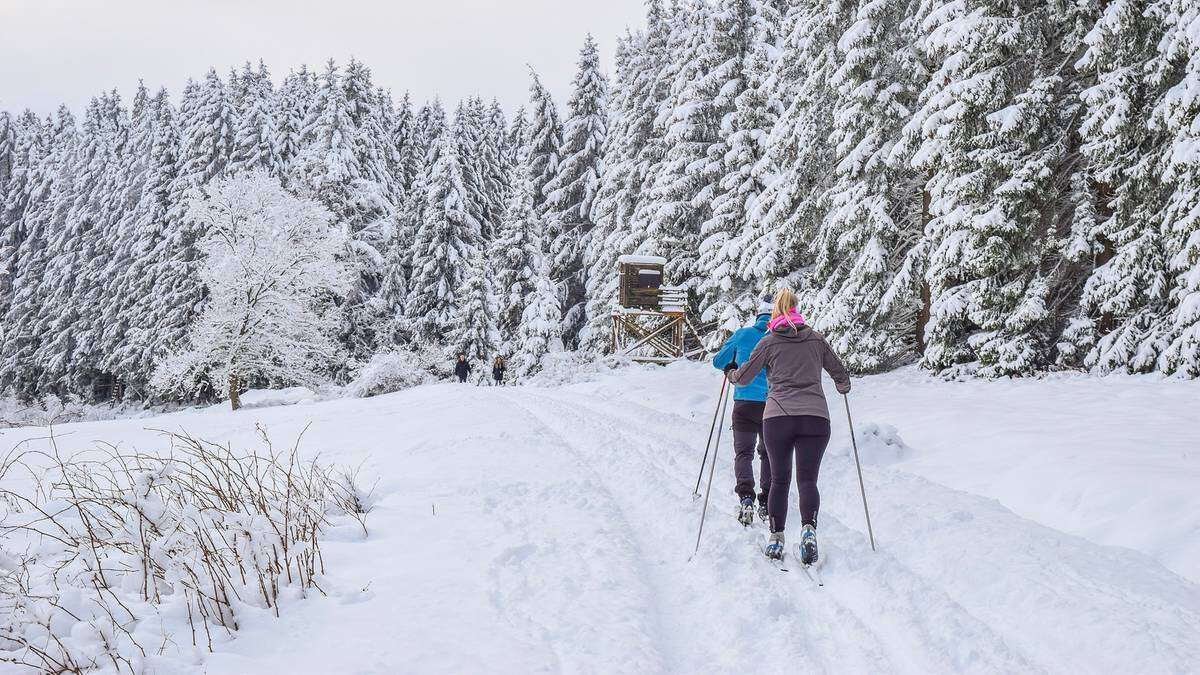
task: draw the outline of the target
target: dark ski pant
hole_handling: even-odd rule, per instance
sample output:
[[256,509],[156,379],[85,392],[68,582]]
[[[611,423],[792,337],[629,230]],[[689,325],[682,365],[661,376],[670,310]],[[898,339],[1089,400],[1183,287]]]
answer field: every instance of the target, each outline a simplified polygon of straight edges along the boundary
[[755,479],[753,469],[753,458],[757,451],[760,459],[759,478],[758,483],[760,491],[758,498],[760,504],[767,504],[770,486],[770,463],[762,436],[762,416],[765,403],[755,401],[735,401],[732,418],[734,449],[735,492],[740,500],[755,497]]
[[768,506],[771,532],[784,532],[787,516],[793,457],[795,461],[796,481],[799,497],[799,508],[803,523],[815,526],[820,504],[820,498],[817,486],[818,474],[823,455],[830,437],[830,424],[828,419],[819,416],[796,415],[765,418],[763,425],[763,434],[771,468],[771,479]]
[[460,383],[466,383],[467,379],[467,374],[462,374],[457,376]]

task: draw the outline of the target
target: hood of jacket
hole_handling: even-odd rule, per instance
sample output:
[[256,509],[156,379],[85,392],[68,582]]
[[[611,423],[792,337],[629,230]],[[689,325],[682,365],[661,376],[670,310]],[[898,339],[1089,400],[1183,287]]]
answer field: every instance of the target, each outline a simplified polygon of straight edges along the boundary
[[801,323],[794,327],[786,323],[776,327],[772,332],[778,339],[795,342],[803,342],[811,340],[816,340],[821,338],[806,324]]

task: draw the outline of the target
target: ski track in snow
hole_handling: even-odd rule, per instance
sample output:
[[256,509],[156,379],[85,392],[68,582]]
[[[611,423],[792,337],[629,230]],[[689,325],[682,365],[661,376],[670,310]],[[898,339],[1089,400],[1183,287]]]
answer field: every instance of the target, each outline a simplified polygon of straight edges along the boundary
[[[330,573],[324,584],[329,594],[290,604],[279,619],[247,609],[237,638],[180,672],[230,673],[293,672],[329,673],[462,672],[612,673],[853,672],[857,673],[1196,672],[1200,657],[1200,588],[1135,550],[1101,545],[1018,516],[995,500],[948,487],[891,465],[864,465],[879,551],[870,551],[845,422],[837,419],[820,478],[823,589],[796,568],[782,574],[760,556],[761,523],[745,529],[735,521],[731,434],[723,432],[701,550],[690,560],[703,501],[692,496],[716,392],[678,391],[679,372],[665,369],[614,376],[610,381],[558,388],[483,388],[441,384],[374,399],[256,409],[231,416],[211,409],[177,414],[161,420],[74,425],[78,444],[94,438],[145,446],[153,436],[143,427],[204,426],[215,438],[245,443],[259,420],[283,438],[314,421],[304,446],[329,450],[324,459],[356,464],[368,449],[363,473],[380,479],[367,538],[349,528],[334,529],[323,546]],[[788,545],[798,540],[798,517],[792,514]],[[876,414],[858,424],[895,422]]]
[[[849,669],[859,672],[909,671],[913,672],[1027,670],[1029,664],[1006,648],[1002,639],[935,588],[901,567],[871,578],[869,569],[858,578],[877,581],[859,593],[840,595],[834,590],[841,578],[841,558],[870,556],[869,545],[858,537],[855,548],[839,551],[829,546],[834,562],[823,568],[827,587],[817,590],[797,571],[774,581],[777,592],[762,592],[762,573],[780,574],[761,561],[747,571],[745,562],[757,556],[753,534],[748,535],[730,514],[713,507],[730,498],[716,493],[711,500],[705,545],[690,570],[682,569],[673,577],[686,580],[709,558],[707,547],[717,546],[717,555],[711,559],[720,574],[706,574],[705,584],[692,583],[675,600],[682,606],[695,605],[698,599],[720,599],[732,606],[743,606],[739,625],[714,627],[679,625],[673,633],[696,640],[679,652],[697,656],[696,662],[673,661],[676,672],[699,672],[711,667],[731,645],[711,635],[740,635],[731,642],[747,647],[737,658],[721,664],[720,670],[737,668],[739,664],[759,664],[766,653],[785,670],[802,661],[828,672]],[[610,451],[625,450],[620,463],[606,462],[617,471],[616,480],[629,484],[629,475],[679,476],[682,461],[695,456],[695,445],[655,430],[659,417],[642,406],[634,406],[636,412],[621,417],[594,403],[567,404],[561,397],[538,397],[537,409],[553,412],[553,418],[576,420],[575,433],[616,445]],[[648,501],[667,492],[676,506],[639,529],[654,542],[678,540],[680,532],[694,532],[698,524],[686,480],[636,482],[654,489],[637,489],[635,499]],[[755,628],[755,617],[770,617],[760,631],[777,643],[763,644]],[[718,473],[724,478],[731,473],[727,446],[725,456],[718,456]],[[678,559],[691,550],[691,545],[665,548],[679,568]],[[713,616],[703,605],[696,611],[680,611],[678,616]],[[715,492],[729,480],[714,481]],[[913,651],[914,639],[924,651]],[[637,429],[637,436],[621,429]],[[594,456],[598,463],[604,463],[604,456]],[[667,513],[677,516],[665,523]],[[722,540],[740,545],[722,545]]]

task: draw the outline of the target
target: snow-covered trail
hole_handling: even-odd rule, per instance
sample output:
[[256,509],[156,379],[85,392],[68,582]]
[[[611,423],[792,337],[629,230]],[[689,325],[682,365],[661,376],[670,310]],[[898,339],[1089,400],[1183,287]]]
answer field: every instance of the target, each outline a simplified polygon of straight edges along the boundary
[[[863,447],[879,552],[870,552],[844,422],[835,414],[833,437],[823,467],[821,533],[826,587],[816,589],[798,570],[782,575],[761,559],[756,541],[762,530],[745,530],[734,521],[730,434],[723,434],[701,553],[689,561],[702,505],[691,496],[720,379],[702,366],[682,364],[663,369],[623,371],[580,385],[556,388],[437,385],[366,400],[343,400],[229,412],[216,408],[178,413],[160,418],[72,425],[61,430],[76,445],[103,439],[145,448],[161,441],[146,427],[183,428],[210,439],[248,444],[260,422],[279,443],[295,437],[309,423],[303,445],[333,461],[363,464],[363,475],[379,478],[369,537],[338,529],[323,548],[330,573],[325,596],[292,603],[278,620],[266,613],[245,617],[239,636],[196,665],[206,673],[585,672],[795,672],[800,666],[819,672],[1190,672],[1200,665],[1200,587],[1143,553],[1082,538],[1022,517],[989,497],[956,490],[908,470],[918,459],[887,463],[880,447]],[[875,422],[927,434],[877,402],[856,420],[862,429]],[[38,431],[19,430],[0,434],[4,446]]]

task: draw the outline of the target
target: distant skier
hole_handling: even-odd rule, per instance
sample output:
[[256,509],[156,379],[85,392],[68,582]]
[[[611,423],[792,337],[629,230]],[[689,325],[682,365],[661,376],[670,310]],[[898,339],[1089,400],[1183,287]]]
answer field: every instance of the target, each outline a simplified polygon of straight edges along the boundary
[[[748,385],[735,387],[732,426],[735,455],[734,461],[735,489],[740,501],[739,521],[746,526],[752,524],[755,513],[755,483],[753,463],[756,447],[760,460],[758,506],[757,514],[765,522],[768,518],[768,499],[770,487],[770,460],[763,441],[763,415],[768,393],[767,372],[759,372]],[[735,331],[713,358],[713,367],[722,370],[739,362],[746,362],[757,344],[766,334],[773,307],[768,295],[759,305],[755,324]]]
[[505,373],[507,369],[506,364],[502,356],[497,355],[493,364],[492,374],[496,386],[502,386]]
[[847,371],[822,336],[810,328],[796,309],[797,298],[789,289],[781,289],[775,296],[772,317],[768,324],[769,334],[758,343],[745,363],[739,367],[727,366],[727,377],[736,385],[748,385],[764,368],[769,372],[770,387],[764,412],[763,433],[771,468],[771,480],[768,505],[771,532],[766,549],[768,557],[782,559],[793,455],[796,463],[796,478],[802,522],[800,549],[803,564],[810,565],[819,559],[815,532],[820,502],[817,481],[821,461],[830,436],[829,414],[821,382],[822,368],[831,375],[840,394],[849,393],[851,386]]
[[454,371],[460,382],[461,383],[465,383],[470,372],[471,368],[466,356],[464,353],[460,353],[457,358]]

